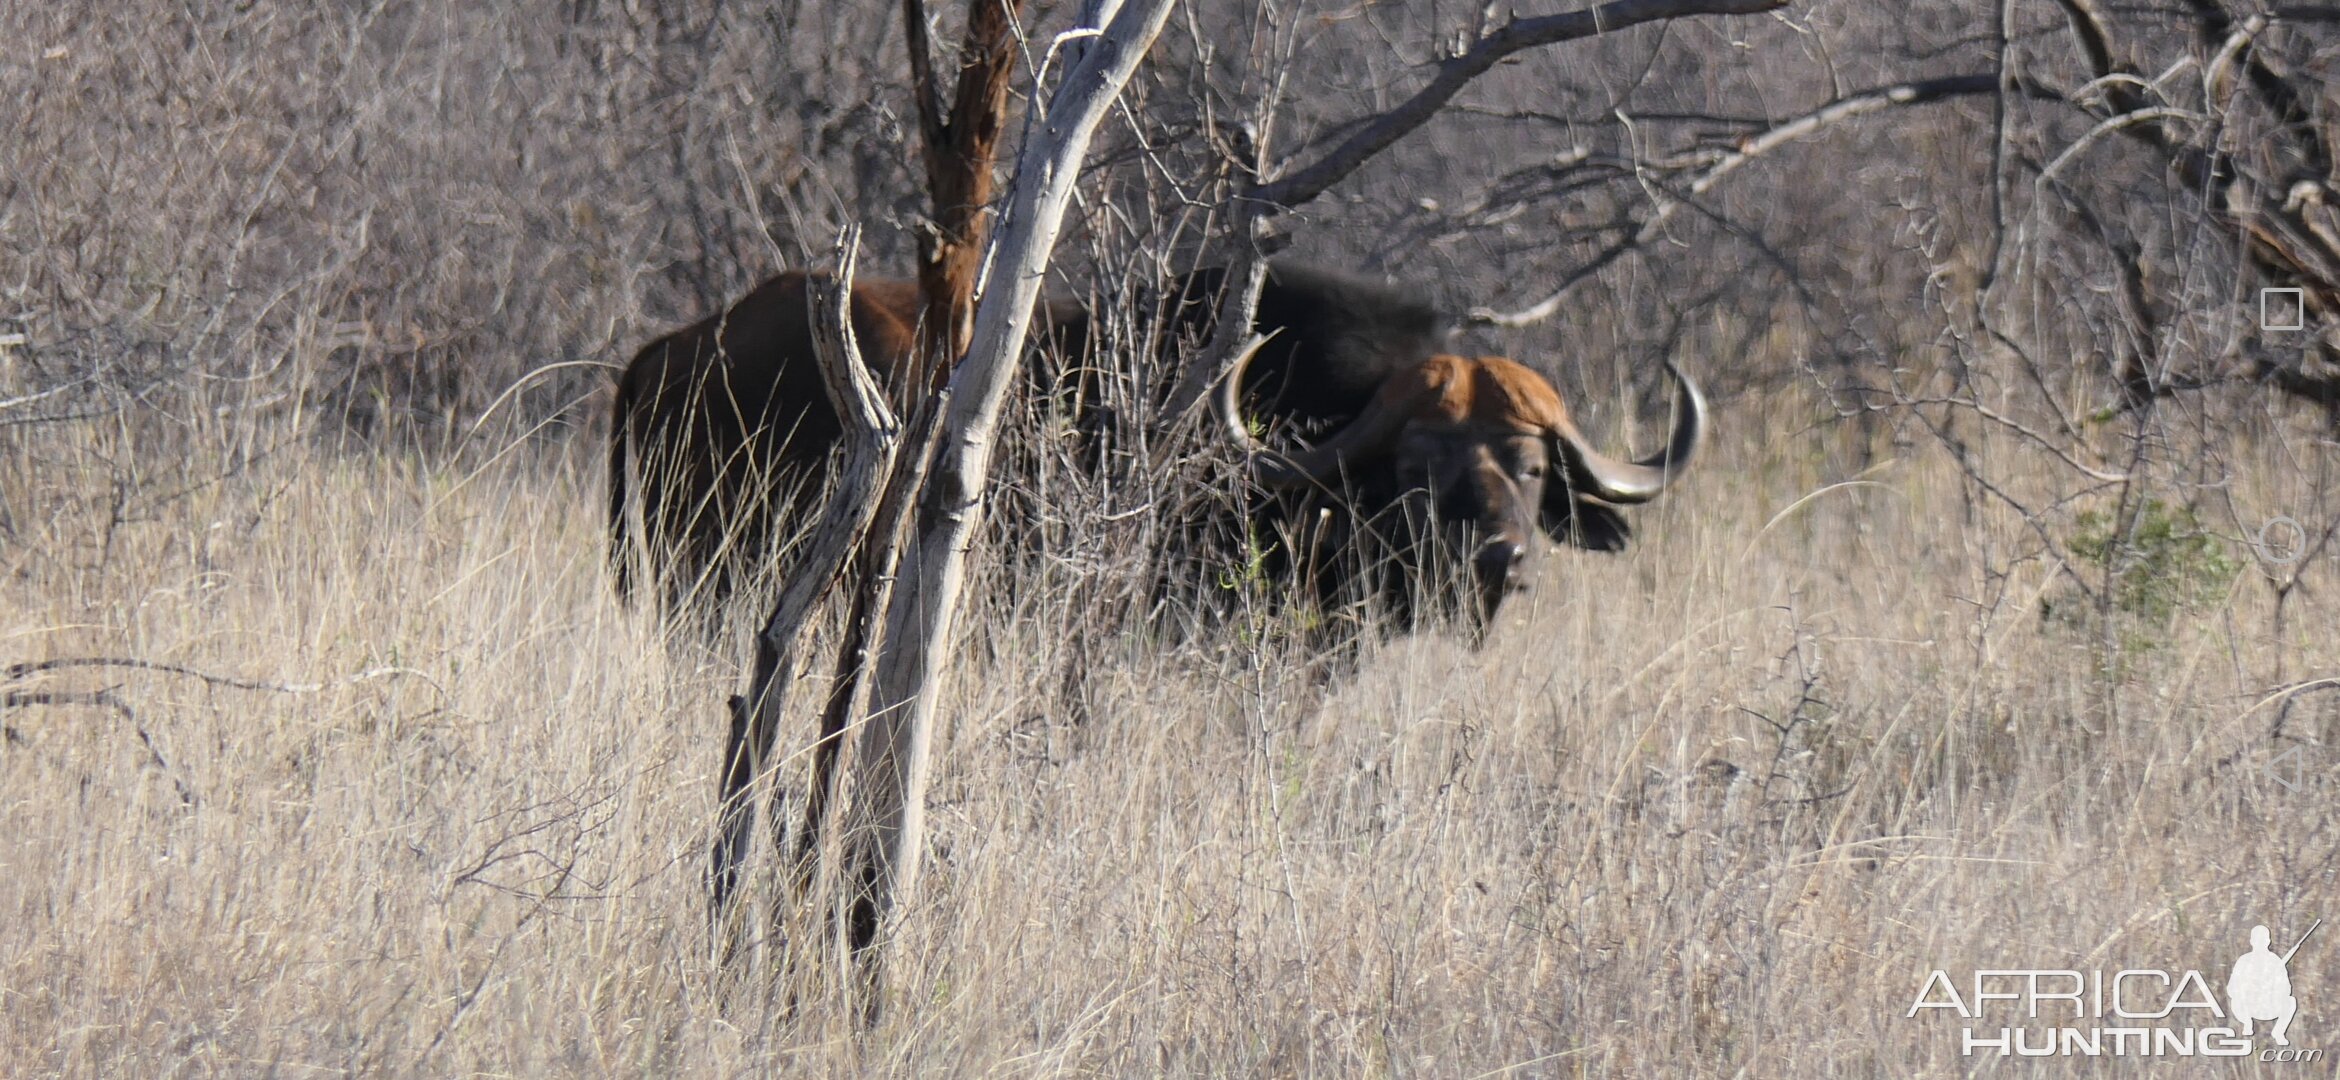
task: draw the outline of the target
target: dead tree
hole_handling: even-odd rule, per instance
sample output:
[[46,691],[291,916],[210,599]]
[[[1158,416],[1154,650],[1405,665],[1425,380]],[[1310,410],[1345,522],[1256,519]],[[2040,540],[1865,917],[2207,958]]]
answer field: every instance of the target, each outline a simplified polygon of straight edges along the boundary
[[970,0],[958,77],[946,112],[929,37],[931,17],[923,0],[902,0],[902,15],[925,162],[931,218],[919,235],[919,278],[926,302],[927,364],[956,358],[965,352],[972,329],[972,306],[991,200],[995,194],[995,166],[999,142],[1007,126],[1007,103],[1017,55],[1015,30],[1027,0]]
[[[929,11],[923,0],[903,0],[901,10],[926,168],[931,219],[919,235],[919,279],[925,307],[918,350],[908,376],[910,387],[937,387],[949,363],[964,353],[972,327],[973,299],[996,186],[995,168],[1017,56],[1016,33],[1025,0],[970,0],[958,74],[946,113],[931,40]],[[866,698],[866,673],[892,586],[900,540],[931,454],[936,419],[929,399],[913,395],[908,454],[886,483],[867,542],[855,555],[846,628],[812,754],[812,768],[794,858],[798,893],[811,891],[830,815],[839,798],[839,768],[848,729]]]
[[902,555],[871,683],[871,709],[855,765],[855,801],[845,842],[849,917],[866,987],[874,988],[880,922],[913,895],[923,843],[923,803],[930,766],[936,683],[952,636],[967,552],[979,518],[1001,408],[1020,365],[1026,333],[1068,202],[1093,133],[1162,28],[1173,0],[1085,0],[1078,27],[1052,44],[1065,73],[1043,109],[1027,119],[1027,135],[1008,193],[1004,228],[990,252],[988,282],[977,304],[970,349],[954,371],[939,411],[941,440],[917,501],[913,534]]
[[[808,290],[814,345],[824,386],[843,429],[835,479],[798,570],[789,577],[756,639],[749,689],[729,701],[730,730],[721,777],[718,835],[711,873],[712,900],[718,921],[727,914],[752,837],[752,790],[769,780],[766,774],[788,694],[796,679],[802,633],[860,545],[878,508],[880,493],[891,471],[900,437],[898,425],[855,342],[850,305],[858,242],[858,231],[849,229],[839,243],[836,273]],[[776,846],[782,820],[771,814]]]
[[[979,520],[1002,403],[1015,378],[1043,274],[1091,134],[1167,18],[1170,0],[1086,0],[1079,28],[1056,39],[1045,62],[1066,70],[1046,109],[1026,118],[1027,136],[1005,211],[1005,230],[987,250],[981,245],[991,157],[1004,123],[1009,32],[1019,7],[1001,0],[975,0],[949,116],[944,118],[922,2],[903,4],[935,216],[932,233],[922,238],[929,372],[916,382],[937,385],[912,433],[853,573],[857,602],[814,756],[814,774],[799,859],[800,880],[809,880],[825,817],[838,802],[839,752],[859,722],[836,911],[865,989],[874,989],[883,923],[913,894],[920,869],[924,795],[931,766],[936,683],[953,634],[966,554]],[[1353,133],[1278,180],[1259,167],[1260,147],[1246,147],[1248,181],[1235,187],[1243,272],[1224,304],[1205,377],[1188,372],[1174,398],[1190,405],[1244,340],[1261,273],[1255,242],[1272,215],[1313,199],[1432,116],[1472,79],[1518,51],[1687,15],[1761,12],[1783,6],[1786,0],[1615,0],[1587,11],[1510,20],[1440,66],[1430,83],[1386,114],[1347,127]],[[794,633],[783,619],[759,639],[759,649],[785,647]]]

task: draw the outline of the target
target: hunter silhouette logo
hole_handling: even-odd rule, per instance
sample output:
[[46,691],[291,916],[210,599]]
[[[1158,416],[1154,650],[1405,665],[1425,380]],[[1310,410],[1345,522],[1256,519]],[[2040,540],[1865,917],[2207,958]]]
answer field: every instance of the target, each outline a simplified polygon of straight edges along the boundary
[[2251,950],[2236,960],[2226,984],[2229,1007],[2244,1036],[2253,1036],[2256,1022],[2272,1021],[2271,1037],[2277,1046],[2291,1045],[2286,1033],[2299,1008],[2288,977],[2288,962],[2320,925],[2320,918],[2279,958],[2269,948],[2271,933],[2265,925],[2254,926],[2250,932]]

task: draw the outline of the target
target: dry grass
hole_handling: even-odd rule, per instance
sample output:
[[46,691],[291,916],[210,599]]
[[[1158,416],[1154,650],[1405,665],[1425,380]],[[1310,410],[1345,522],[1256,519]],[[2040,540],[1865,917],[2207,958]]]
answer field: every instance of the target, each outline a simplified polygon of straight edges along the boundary
[[[2248,382],[2173,395],[2145,416],[2089,421],[2139,336],[2105,248],[2017,168],[2002,207],[1993,166],[2066,145],[2093,121],[2058,105],[2001,129],[1983,99],[1875,118],[1748,166],[1648,251],[1609,267],[1539,329],[1471,340],[1556,374],[1595,431],[1624,427],[1626,387],[1673,355],[1717,392],[1717,443],[1622,557],[1560,552],[1483,651],[1438,632],[1374,645],[1330,688],[1238,628],[1165,647],[1098,604],[1133,557],[1083,514],[1146,504],[1144,490],[1055,504],[1079,557],[987,595],[951,682],[924,891],[902,925],[883,1025],[863,1037],[826,996],[789,1013],[760,963],[716,970],[702,885],[731,656],[681,660],[612,600],[603,562],[595,368],[864,222],[871,270],[906,267],[922,210],[891,5],[574,2],[531,9],[393,0],[356,6],[0,6],[0,275],[0,375],[0,664],[116,656],[265,684],[259,690],[149,669],[73,668],[0,681],[0,1076],[616,1075],[1951,1076],[2001,1065],[1956,1054],[1956,1024],[1901,1015],[1933,967],[2225,968],[2257,921],[2287,939],[2340,906],[2334,791],[2284,792],[2257,765],[2291,747],[2340,780],[2340,694],[2279,689],[2340,672],[2335,562],[2323,551],[2284,600],[2254,564],[2229,578],[2179,564],[2145,586],[2176,609],[2101,621],[2058,564],[2122,493],[2198,507],[2227,558],[2268,514],[2332,525],[2330,430],[2297,429]],[[1429,284],[1449,304],[1517,307],[1584,265],[1646,185],[1546,183],[1556,158],[1685,148],[1698,113],[1793,115],[1846,89],[1995,66],[1996,5],[1799,2],[1785,15],[1611,35],[1497,70],[1452,113],[1295,218],[1301,256]],[[1263,29],[1257,3],[1203,0],[1174,31],[1064,243],[1068,291],[1178,267],[1209,223],[1202,113],[1243,116],[1268,77],[1285,86],[1274,139],[1297,153],[1411,84],[1483,5],[1312,4]],[[2070,169],[2177,310],[2158,345],[2177,372],[2235,361],[2238,259],[2164,167],[2108,138]],[[2340,1051],[2340,921],[2295,959],[2300,1044]],[[2088,84],[2060,5],[2006,8],[2023,80]],[[2055,457],[2092,446],[2140,477],[2133,490],[2087,480]],[[1910,405],[1952,395],[2051,433],[2056,453],[1971,409]],[[2290,19],[2268,36],[2311,72],[2319,46]],[[1878,409],[1841,425],[1808,394]],[[2138,25],[2181,44],[2186,24],[2146,13]],[[2187,72],[2166,42],[2139,69]]]
[[[2334,803],[2273,788],[2251,767],[2281,706],[2259,703],[2275,683],[2334,670],[2331,601],[2295,595],[2280,636],[2257,573],[2106,662],[2092,635],[2034,615],[2048,568],[2007,559],[2029,533],[2011,515],[1969,510],[1955,471],[1923,451],[1773,517],[1834,479],[1825,435],[1759,440],[1806,407],[1786,399],[1730,403],[1721,444],[1684,491],[1639,516],[1645,542],[1621,558],[1562,552],[1483,652],[1434,633],[1369,649],[1358,674],[1320,695],[1230,635],[1169,650],[1131,639],[1095,645],[1086,723],[1068,722],[1054,692],[1070,617],[1043,597],[986,620],[958,667],[934,804],[935,865],[904,927],[885,1022],[864,1040],[823,1000],[789,1016],[759,979],[723,980],[711,964],[701,880],[729,665],[686,671],[608,596],[590,444],[458,470],[289,449],[232,472],[217,450],[157,450],[96,428],[45,428],[6,460],[16,540],[0,551],[0,648],[10,660],[119,655],[310,689],[246,690],[135,670],[58,672],[11,687],[111,692],[132,711],[37,705],[0,712],[0,1071],[12,1076],[894,1074],[1860,1076],[1965,1074],[1951,1025],[1901,1017],[1931,967],[2188,966],[2221,973],[2253,921],[2299,928],[2338,898]],[[2294,964],[2308,1046],[2330,1032],[2332,950],[2311,947]],[[119,509],[107,479],[136,464],[214,481]],[[2288,731],[2330,742],[2334,711],[2304,696]],[[1983,439],[2001,475],[2051,477]],[[2272,482],[2235,495],[2278,507],[2289,492]]]

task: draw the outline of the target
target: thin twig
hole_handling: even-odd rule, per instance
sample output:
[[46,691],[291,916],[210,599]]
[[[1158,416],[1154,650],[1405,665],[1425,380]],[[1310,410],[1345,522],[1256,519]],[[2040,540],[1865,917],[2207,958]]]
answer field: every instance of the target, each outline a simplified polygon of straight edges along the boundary
[[443,695],[445,691],[436,681],[423,672],[399,666],[376,667],[334,680],[310,683],[267,682],[216,675],[182,666],[133,658],[111,657],[75,657],[12,664],[0,671],[0,680],[15,682],[46,672],[82,668],[115,668],[147,671],[192,677],[211,685],[251,691],[293,694],[305,694],[393,675],[401,675],[421,679]]

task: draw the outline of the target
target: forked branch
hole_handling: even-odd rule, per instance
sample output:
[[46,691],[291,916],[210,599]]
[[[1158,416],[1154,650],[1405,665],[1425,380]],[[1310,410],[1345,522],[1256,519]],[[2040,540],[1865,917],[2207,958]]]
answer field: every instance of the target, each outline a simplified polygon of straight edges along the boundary
[[725,915],[751,840],[749,794],[764,777],[789,690],[796,679],[802,634],[868,530],[899,441],[899,426],[860,355],[851,323],[851,291],[859,240],[857,228],[849,228],[838,243],[838,272],[807,289],[812,337],[823,386],[840,421],[842,449],[832,491],[812,532],[805,553],[789,577],[756,640],[755,660],[748,692],[731,700],[732,722],[723,771],[719,834],[713,855],[711,888],[717,917]]
[[1349,176],[1361,165],[1430,120],[1469,83],[1504,60],[1525,50],[1612,32],[1647,23],[1699,15],[1754,14],[1783,8],[1788,0],[1614,0],[1585,10],[1513,19],[1474,42],[1468,49],[1439,63],[1430,82],[1401,104],[1368,120],[1319,159],[1253,191],[1246,197],[1287,209],[1305,203]]
[[1852,93],[1740,139],[1734,145],[1677,155],[1666,161],[1637,164],[1652,191],[1679,189],[1638,220],[1632,232],[1608,244],[1534,303],[1510,312],[1483,308],[1471,311],[1465,320],[1472,325],[1514,328],[1542,322],[1555,314],[1574,287],[1623,256],[1652,242],[1682,205],[1707,194],[1724,178],[1753,160],[1786,145],[1814,136],[1846,121],[1896,107],[1918,105],[1995,92],[1998,80],[1993,73],[1975,73],[1899,83]]
[[871,682],[870,711],[855,764],[854,826],[844,834],[849,927],[860,965],[868,1015],[875,1016],[881,950],[875,947],[881,923],[914,893],[923,849],[923,813],[939,677],[954,628],[956,610],[1004,398],[1019,369],[1026,334],[1068,202],[1094,132],[1163,27],[1173,0],[1085,0],[1080,30],[1062,40],[1066,62],[1063,80],[1031,122],[1008,197],[1004,225],[990,255],[992,266],[975,317],[971,347],[952,374],[935,461],[917,500],[914,535],[904,549]]

